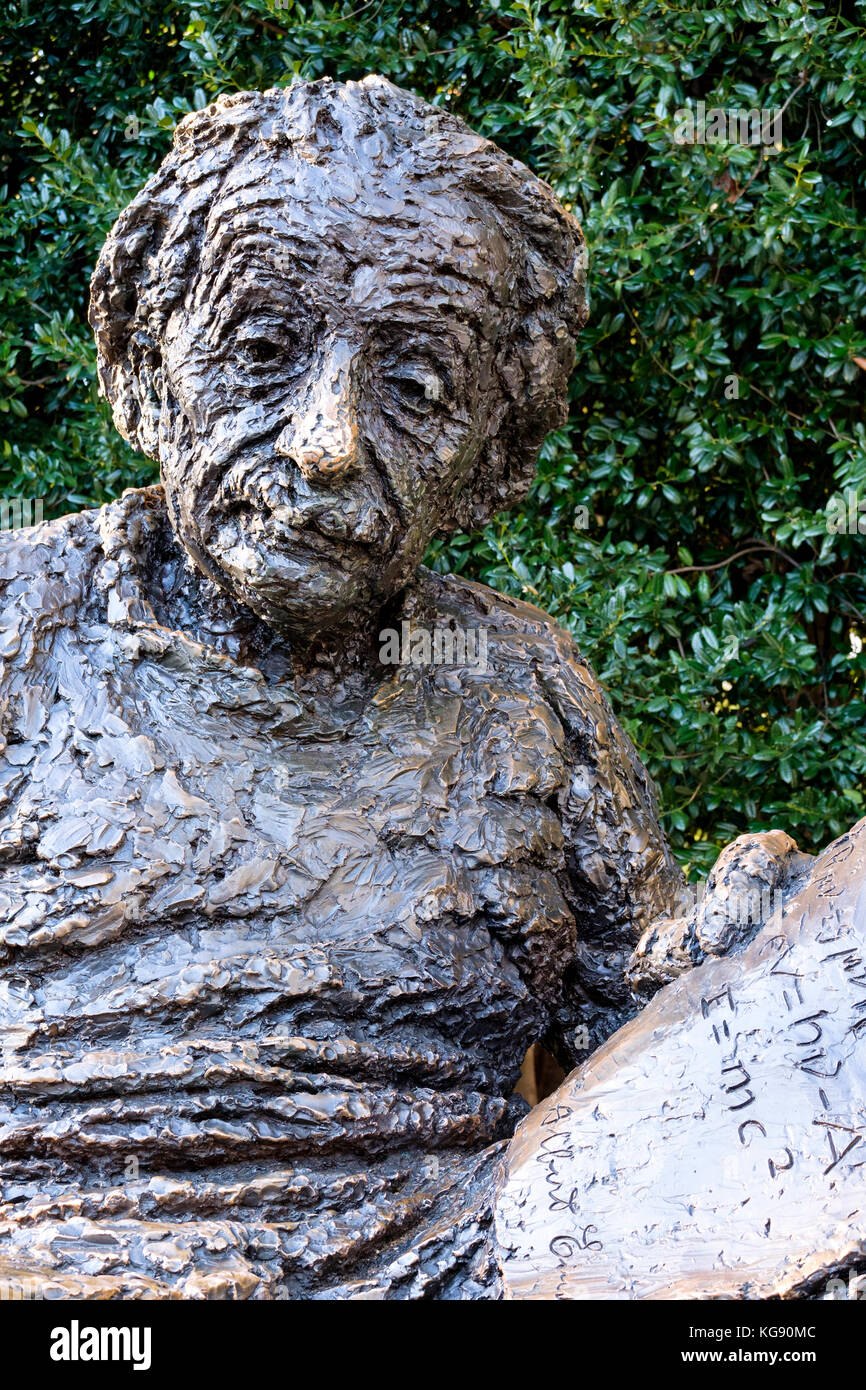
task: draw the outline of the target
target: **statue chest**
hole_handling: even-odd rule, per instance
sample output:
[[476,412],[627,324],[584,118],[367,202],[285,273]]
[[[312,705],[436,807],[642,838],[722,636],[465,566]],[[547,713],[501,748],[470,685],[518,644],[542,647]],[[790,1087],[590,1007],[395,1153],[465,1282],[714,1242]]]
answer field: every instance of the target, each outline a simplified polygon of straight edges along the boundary
[[[219,987],[295,1001],[340,997],[340,1008],[366,1008],[371,998],[398,1011],[418,1000],[465,994],[456,1015],[470,1016],[469,996],[497,1000],[504,1019],[528,987],[509,957],[521,958],[520,938],[536,937],[535,953],[525,953],[528,973],[552,980],[536,947],[543,931],[563,957],[574,925],[560,894],[564,840],[554,801],[564,779],[562,731],[551,709],[500,679],[480,677],[457,690],[414,670],[387,679],[355,715],[336,728],[300,715],[292,700],[234,672],[205,684],[198,675],[143,660],[80,673],[74,705],[61,688],[36,738],[11,745],[14,771],[0,842],[13,857],[25,847],[31,863],[5,877],[11,895],[6,922],[9,944],[70,941],[104,949],[105,977],[89,957],[87,992],[102,997],[109,982],[125,996],[169,1001],[181,976],[193,1011],[205,1005]],[[240,1028],[259,1014],[257,1005],[236,1010]],[[134,939],[134,989],[129,983],[130,945]]]

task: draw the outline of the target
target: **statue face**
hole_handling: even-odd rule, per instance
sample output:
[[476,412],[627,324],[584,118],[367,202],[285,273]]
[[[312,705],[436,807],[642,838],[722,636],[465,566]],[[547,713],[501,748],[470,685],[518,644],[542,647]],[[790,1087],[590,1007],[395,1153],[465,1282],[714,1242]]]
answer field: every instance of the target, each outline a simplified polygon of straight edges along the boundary
[[163,421],[160,454],[173,525],[198,566],[271,625],[313,635],[373,610],[408,581],[477,458],[501,397],[492,365],[510,262],[504,237],[457,200],[412,189],[412,207],[395,183],[372,189],[351,168],[255,155],[241,162],[209,212],[198,279],[167,325],[163,363],[170,409]]

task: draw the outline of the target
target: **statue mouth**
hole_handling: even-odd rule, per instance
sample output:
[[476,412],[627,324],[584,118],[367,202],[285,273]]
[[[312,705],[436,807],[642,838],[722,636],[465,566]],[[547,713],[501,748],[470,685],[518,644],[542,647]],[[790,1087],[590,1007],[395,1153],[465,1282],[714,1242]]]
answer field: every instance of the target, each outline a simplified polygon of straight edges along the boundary
[[273,477],[268,468],[259,465],[244,476],[227,476],[216,496],[216,506],[222,517],[216,521],[216,529],[222,530],[224,524],[234,522],[247,538],[284,547],[306,546],[311,551],[328,553],[378,550],[389,553],[398,522],[384,498],[353,491],[341,496],[330,490],[298,496],[295,487],[280,478]]
[[234,523],[247,539],[255,543],[273,545],[282,550],[306,549],[314,554],[333,559],[358,550],[366,553],[382,541],[384,526],[376,526],[376,534],[355,531],[348,519],[331,504],[325,503],[300,507],[290,502],[268,503],[264,498],[234,497],[227,505],[224,525]]

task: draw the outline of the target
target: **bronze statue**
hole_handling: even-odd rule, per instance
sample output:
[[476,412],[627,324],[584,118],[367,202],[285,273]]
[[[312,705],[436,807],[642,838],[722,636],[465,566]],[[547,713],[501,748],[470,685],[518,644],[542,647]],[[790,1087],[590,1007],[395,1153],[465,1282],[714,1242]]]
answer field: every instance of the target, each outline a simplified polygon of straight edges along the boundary
[[[545,184],[453,117],[372,76],[359,83],[297,82],[287,89],[229,96],[180,122],[171,154],[114,226],[93,276],[91,311],[102,383],[121,434],[160,463],[162,487],[128,492],[116,503],[3,537],[0,988],[0,1276],[60,1297],[488,1297],[561,1288],[542,1261],[528,1285],[515,1196],[528,1141],[523,1130],[505,1173],[503,1152],[525,1106],[512,1093],[527,1046],[541,1038],[568,1069],[633,1016],[648,993],[704,957],[740,948],[767,915],[756,910],[743,932],[710,929],[724,885],[712,885],[700,919],[682,913],[683,879],[660,831],[653,785],[574,642],[539,610],[419,564],[431,538],[475,526],[525,495],[543,436],[563,419],[575,337],[586,317],[584,238]],[[772,835],[735,846],[728,868],[751,882],[757,858],[793,894],[810,863]]]

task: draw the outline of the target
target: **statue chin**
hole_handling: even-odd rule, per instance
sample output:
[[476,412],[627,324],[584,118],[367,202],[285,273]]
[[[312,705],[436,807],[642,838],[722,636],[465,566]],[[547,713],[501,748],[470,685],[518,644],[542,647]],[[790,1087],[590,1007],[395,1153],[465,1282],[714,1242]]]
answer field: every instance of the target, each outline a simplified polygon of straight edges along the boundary
[[273,627],[301,633],[314,633],[330,625],[341,626],[351,620],[368,596],[355,577],[349,575],[337,565],[320,561],[313,569],[308,559],[289,553],[254,551],[245,546],[238,546],[219,556],[217,566],[222,577],[221,586],[238,602],[249,608],[260,618]]
[[363,626],[364,613],[375,610],[382,600],[376,597],[376,575],[361,547],[340,546],[329,538],[307,532],[266,536],[235,525],[224,525],[209,545],[198,537],[188,540],[177,534],[175,538],[196,571],[214,583],[226,595],[274,629],[308,641],[325,632]]

